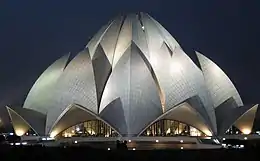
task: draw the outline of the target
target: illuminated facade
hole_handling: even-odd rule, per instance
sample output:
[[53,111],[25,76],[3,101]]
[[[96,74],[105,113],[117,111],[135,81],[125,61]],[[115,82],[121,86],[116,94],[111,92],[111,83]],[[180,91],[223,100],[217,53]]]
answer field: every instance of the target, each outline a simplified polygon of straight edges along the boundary
[[106,25],[92,38],[83,51],[69,61],[69,55],[64,56],[55,62],[40,76],[31,89],[24,103],[23,108],[17,109],[7,107],[16,135],[23,135],[31,128],[37,135],[62,136],[66,137],[75,136],[97,136],[104,137],[125,136],[132,137],[156,135],[164,136],[183,135],[189,136],[222,135],[233,125],[245,133],[251,132],[258,105],[245,107],[235,87],[225,73],[213,62],[201,54],[197,53],[200,67],[195,64],[182,49],[178,43],[158,22],[146,14],[140,13],[118,17]]
[[170,120],[159,120],[147,128],[141,135],[142,136],[180,136],[207,136],[204,133],[193,127],[186,124],[182,123],[178,121]]
[[61,136],[66,137],[71,137],[75,136],[80,137],[117,137],[118,135],[119,134],[110,127],[110,126],[99,120],[91,120],[93,121],[88,121],[74,126],[67,129],[61,133]]

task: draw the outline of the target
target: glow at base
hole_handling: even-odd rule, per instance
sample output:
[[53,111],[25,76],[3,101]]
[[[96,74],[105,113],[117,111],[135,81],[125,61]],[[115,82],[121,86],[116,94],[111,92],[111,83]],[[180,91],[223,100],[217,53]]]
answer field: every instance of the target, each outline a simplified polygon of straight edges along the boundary
[[243,134],[246,134],[247,135],[251,133],[251,130],[247,128],[241,130]]
[[25,134],[25,130],[21,129],[17,129],[16,128],[15,133],[17,136],[21,136]]

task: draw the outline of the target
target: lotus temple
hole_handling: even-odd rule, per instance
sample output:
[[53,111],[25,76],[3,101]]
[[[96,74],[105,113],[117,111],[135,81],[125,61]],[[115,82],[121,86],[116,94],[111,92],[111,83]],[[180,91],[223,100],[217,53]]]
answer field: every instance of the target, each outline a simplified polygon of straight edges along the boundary
[[82,51],[72,58],[69,54],[62,57],[51,64],[39,77],[31,88],[22,106],[18,107],[6,106],[14,133],[19,136],[43,136],[55,138],[100,138],[104,140],[114,138],[127,138],[143,140],[154,138],[166,139],[171,138],[184,138],[189,139],[202,137],[235,136],[249,136],[255,134],[254,125],[258,104],[244,104],[235,86],[225,73],[211,60],[201,53],[195,51],[198,62],[197,66],[187,54],[183,51],[181,46],[169,32],[159,23],[147,14],[141,13],[120,16],[111,21],[97,32]]

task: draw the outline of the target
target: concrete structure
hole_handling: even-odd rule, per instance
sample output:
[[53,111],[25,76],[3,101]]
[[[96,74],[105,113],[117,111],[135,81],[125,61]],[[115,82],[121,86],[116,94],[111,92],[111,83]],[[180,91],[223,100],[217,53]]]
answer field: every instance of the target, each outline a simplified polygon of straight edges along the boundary
[[[92,38],[83,51],[82,51],[69,62],[69,55],[66,55],[55,62],[40,76],[31,89],[24,103],[23,108],[17,109],[7,107],[16,135],[24,135],[30,127],[37,135],[62,136],[70,136],[75,133],[91,135],[103,135],[107,137],[114,135],[125,137],[139,137],[143,135],[177,135],[200,136],[224,135],[230,127],[235,126],[247,135],[251,133],[255,115],[259,105],[244,106],[237,90],[225,73],[214,63],[199,52],[197,56],[200,64],[200,68],[188,57],[174,38],[155,20],[146,14],[140,13],[117,17],[105,26]],[[70,129],[71,133],[65,130],[75,125],[75,129]]]

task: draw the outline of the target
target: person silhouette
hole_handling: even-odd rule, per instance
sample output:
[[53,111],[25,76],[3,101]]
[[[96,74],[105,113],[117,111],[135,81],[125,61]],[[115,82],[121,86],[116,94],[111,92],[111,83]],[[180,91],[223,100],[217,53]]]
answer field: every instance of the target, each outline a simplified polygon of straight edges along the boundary
[[128,150],[127,143],[126,139],[123,143],[122,148],[124,150]]
[[118,139],[116,142],[116,149],[119,150],[120,148],[120,141]]

